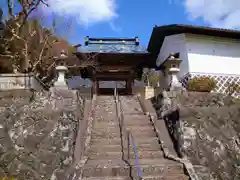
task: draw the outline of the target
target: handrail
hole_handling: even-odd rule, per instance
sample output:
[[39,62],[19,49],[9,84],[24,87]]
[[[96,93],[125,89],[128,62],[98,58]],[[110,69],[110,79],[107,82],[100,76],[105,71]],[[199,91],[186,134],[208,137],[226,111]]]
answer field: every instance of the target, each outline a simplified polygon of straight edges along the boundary
[[[137,150],[136,143],[135,145],[135,140],[133,135],[129,130],[128,132],[128,137],[131,137],[132,142],[133,146],[133,150],[135,155],[136,164],[137,168],[138,178],[140,180],[142,180],[142,170],[140,166],[139,160],[139,156]],[[130,143],[128,143],[128,148],[130,145]],[[129,156],[129,150],[128,152],[128,158]],[[129,141],[129,138],[128,139]]]
[[[127,139],[127,158],[126,160],[124,154],[124,150],[125,148],[123,146],[123,160],[127,161],[127,162],[130,166],[129,158],[130,160],[130,144],[131,142],[133,146],[133,150],[135,157],[135,159],[136,163],[138,180],[142,180],[142,170],[140,166],[139,160],[139,156],[137,151],[137,147],[135,141],[135,139],[132,133],[128,130],[126,128],[124,125],[124,120],[123,111],[120,99],[118,93],[117,88],[117,84],[116,87],[114,90],[114,94],[116,102],[117,110],[117,117],[119,121],[121,134],[122,136],[123,141]],[[124,144],[126,143],[122,142],[122,146],[126,145]]]

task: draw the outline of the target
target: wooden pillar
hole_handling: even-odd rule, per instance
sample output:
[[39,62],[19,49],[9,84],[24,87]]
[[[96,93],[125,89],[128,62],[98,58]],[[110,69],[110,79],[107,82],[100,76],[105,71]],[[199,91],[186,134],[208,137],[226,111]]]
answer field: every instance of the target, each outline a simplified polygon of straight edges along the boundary
[[96,79],[96,94],[99,94],[99,81],[100,80]]
[[96,74],[95,70],[93,70],[93,74],[92,83],[92,88],[93,94],[97,94],[97,83]]
[[92,86],[92,90],[93,94],[96,94],[96,81],[97,80],[93,79]]
[[127,93],[130,94],[132,94],[132,83],[133,81],[131,77],[127,79],[126,84]]
[[133,92],[132,93],[132,88],[134,80],[134,76],[132,75],[134,75],[134,71],[132,70],[130,70],[129,73],[129,75],[126,83],[127,87],[127,92],[128,94],[132,94]]

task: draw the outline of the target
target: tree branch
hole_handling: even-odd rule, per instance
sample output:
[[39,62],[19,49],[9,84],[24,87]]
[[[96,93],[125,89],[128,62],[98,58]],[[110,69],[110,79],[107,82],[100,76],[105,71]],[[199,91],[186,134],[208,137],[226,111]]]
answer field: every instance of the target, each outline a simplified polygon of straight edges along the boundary
[[9,19],[10,19],[14,18],[13,13],[13,1],[15,0],[7,0],[8,9],[8,13]]
[[33,66],[32,72],[33,71],[34,71],[36,67],[39,63],[40,61],[41,63],[42,59],[43,53],[47,44],[49,36],[46,36],[44,42],[44,43],[39,55],[38,60]]
[[26,42],[26,40],[18,35],[16,34],[15,33],[13,28],[11,31],[13,36],[18,39],[23,41]]
[[[41,3],[47,6],[49,5],[43,0],[37,0],[36,4],[35,2],[34,4],[34,0],[32,2],[32,3],[27,2],[25,3],[27,4],[23,3],[22,2],[23,12],[25,15],[25,17],[24,17],[22,25],[24,25],[27,20],[27,19],[32,12],[37,9],[37,8],[40,4]],[[33,6],[32,8],[30,7]]]
[[0,54],[0,57],[6,58],[10,58],[13,59],[15,57],[12,55],[8,55]]

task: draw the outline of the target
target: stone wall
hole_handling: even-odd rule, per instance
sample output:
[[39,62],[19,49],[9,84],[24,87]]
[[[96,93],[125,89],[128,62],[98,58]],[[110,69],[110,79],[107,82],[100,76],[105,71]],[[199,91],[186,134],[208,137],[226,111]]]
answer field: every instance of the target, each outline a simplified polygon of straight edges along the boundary
[[33,89],[38,91],[44,89],[46,85],[45,85],[36,77],[32,74],[25,74],[19,73],[17,74],[0,74],[0,90],[4,90],[19,89]]
[[74,162],[74,155],[75,141],[79,124],[79,120],[83,118],[83,111],[84,101],[76,91],[53,89],[49,92],[36,92],[24,90],[16,90],[0,92],[0,165],[0,178],[6,176],[14,176],[21,180],[28,180],[49,179],[53,180],[64,179],[71,172],[70,168],[75,168],[71,166]]
[[183,158],[187,158],[194,165],[196,173],[203,179],[206,177],[206,172],[210,174],[212,179],[221,180],[219,179],[230,180],[235,180],[240,179],[240,125],[239,121],[240,117],[240,100],[218,94],[181,92],[183,93],[170,92],[166,92],[162,95],[157,97],[153,101],[159,117],[164,119],[168,127],[170,133],[175,143],[179,153]]

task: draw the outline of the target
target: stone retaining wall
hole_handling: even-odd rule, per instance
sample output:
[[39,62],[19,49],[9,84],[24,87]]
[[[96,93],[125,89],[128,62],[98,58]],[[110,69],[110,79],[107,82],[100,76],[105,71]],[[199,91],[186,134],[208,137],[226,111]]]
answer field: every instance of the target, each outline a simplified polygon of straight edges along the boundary
[[20,179],[36,180],[41,179],[47,179],[56,180],[63,179],[68,175],[69,169],[74,161],[74,154],[75,142],[80,119],[82,119],[83,113],[84,100],[80,97],[76,91],[52,89],[50,92],[36,92],[24,90],[20,90],[0,92],[1,103],[0,108],[0,178],[5,175],[6,177],[14,176]]
[[194,166],[196,171],[203,180],[209,172],[213,179],[235,180],[240,179],[240,131],[240,125],[239,121],[240,117],[240,101],[236,99],[218,94],[202,93],[196,93],[184,92],[180,93],[172,92],[165,92],[164,94],[154,99],[153,102],[159,116],[160,117],[164,118],[170,133],[175,143],[179,153],[183,157],[187,158]]

